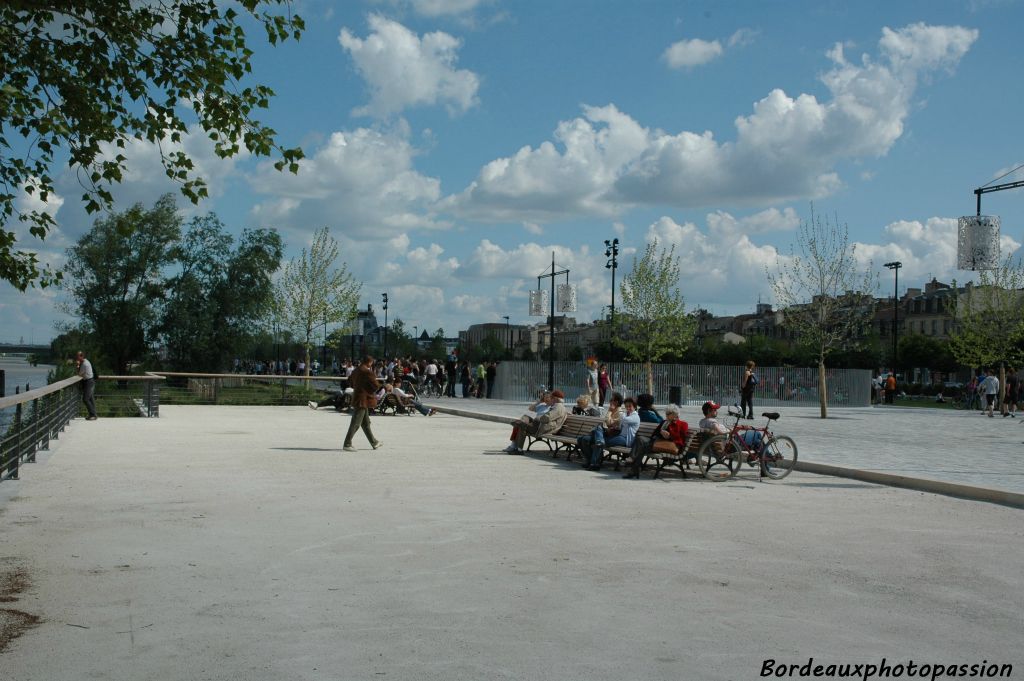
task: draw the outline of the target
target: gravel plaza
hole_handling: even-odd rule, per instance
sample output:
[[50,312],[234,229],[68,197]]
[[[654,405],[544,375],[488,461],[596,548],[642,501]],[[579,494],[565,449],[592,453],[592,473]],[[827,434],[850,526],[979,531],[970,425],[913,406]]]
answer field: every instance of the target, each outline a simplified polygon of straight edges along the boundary
[[[0,483],[0,593],[6,648],[0,656],[1,678],[17,681],[88,679],[754,679],[769,658],[781,664],[880,664],[1020,664],[1024,604],[1024,513],[1020,509],[797,471],[783,482],[760,482],[751,468],[724,484],[697,479],[625,480],[609,469],[595,474],[541,452],[521,458],[502,454],[510,428],[500,423],[451,415],[374,417],[373,429],[385,446],[376,452],[357,434],[355,454],[340,451],[348,416],[300,407],[163,407],[159,419],[78,420],[15,481]],[[840,411],[823,423],[812,410],[785,410],[775,430],[797,439],[801,459],[913,474],[1020,492],[1024,429],[1010,419],[987,419],[974,413],[876,408]],[[437,406],[515,416],[524,406],[473,400],[436,400]],[[21,615],[38,618],[39,623],[11,636]]]

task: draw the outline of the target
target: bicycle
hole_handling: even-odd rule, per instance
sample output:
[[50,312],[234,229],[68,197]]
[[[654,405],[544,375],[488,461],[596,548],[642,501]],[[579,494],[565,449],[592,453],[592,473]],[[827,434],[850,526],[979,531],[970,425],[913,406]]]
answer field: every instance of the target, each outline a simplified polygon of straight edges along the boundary
[[433,380],[428,377],[427,376],[422,387],[422,395],[426,398],[438,398],[443,396],[443,388],[438,380]]
[[[785,478],[793,469],[797,460],[797,447],[794,440],[787,436],[773,434],[769,428],[772,421],[781,418],[777,412],[766,412],[761,415],[769,420],[762,428],[738,425],[743,413],[730,408],[728,414],[736,419],[729,433],[715,435],[704,442],[698,452],[698,468],[705,478],[714,481],[724,481],[734,476],[744,463],[759,467],[760,478],[767,477],[774,480]],[[747,433],[760,433],[760,441],[749,442],[743,437]]]

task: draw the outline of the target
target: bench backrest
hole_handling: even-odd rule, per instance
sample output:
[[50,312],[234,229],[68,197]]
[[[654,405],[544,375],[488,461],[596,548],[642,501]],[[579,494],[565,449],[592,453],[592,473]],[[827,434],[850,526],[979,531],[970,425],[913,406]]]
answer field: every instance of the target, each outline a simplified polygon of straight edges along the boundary
[[578,437],[590,434],[593,429],[602,424],[604,420],[600,417],[596,417],[577,415],[569,415],[558,432],[556,433],[558,436],[573,437]]

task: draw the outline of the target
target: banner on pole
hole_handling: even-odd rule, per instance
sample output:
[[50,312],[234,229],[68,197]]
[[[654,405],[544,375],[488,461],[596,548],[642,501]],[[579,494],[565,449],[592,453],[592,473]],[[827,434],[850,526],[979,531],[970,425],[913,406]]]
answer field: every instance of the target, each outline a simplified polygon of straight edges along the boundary
[[546,316],[548,313],[549,295],[547,290],[542,289],[530,290],[529,305],[529,316]]
[[556,306],[558,311],[562,313],[577,312],[577,306],[576,286],[568,283],[557,285],[557,295]]

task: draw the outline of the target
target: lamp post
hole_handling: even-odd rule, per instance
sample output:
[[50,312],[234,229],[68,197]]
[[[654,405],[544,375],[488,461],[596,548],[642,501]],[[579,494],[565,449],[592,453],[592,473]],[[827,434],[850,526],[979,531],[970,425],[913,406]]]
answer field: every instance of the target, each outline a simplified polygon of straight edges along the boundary
[[506,349],[508,352],[511,348],[511,344],[510,325],[509,326],[510,318],[508,315],[502,317],[506,322]]
[[896,372],[897,357],[898,335],[898,271],[902,266],[902,262],[898,261],[894,261],[883,264],[885,267],[894,271],[895,280],[894,287],[893,331],[893,354],[892,363],[894,376]]
[[612,279],[610,318],[613,338],[615,333],[614,328],[615,321],[614,317],[615,305],[615,272],[617,268],[617,256],[619,252],[619,241],[617,237],[612,240],[604,240],[606,246],[605,255],[608,259],[606,263],[606,269],[611,269]]
[[328,321],[326,311],[324,317],[324,341],[322,351],[322,357],[320,369],[321,372],[325,370],[326,364],[327,340],[327,327]]
[[555,332],[554,328],[555,308],[555,277],[564,274],[566,275],[566,282],[568,285],[568,279],[569,269],[558,270],[555,261],[555,254],[553,251],[552,256],[551,272],[547,273],[538,276],[538,290],[540,287],[540,280],[544,278],[551,278],[551,284],[550,306],[549,321],[549,355],[548,390],[554,390],[554,344]]
[[383,342],[383,358],[387,359],[387,339],[388,325],[387,321],[388,305],[388,293],[382,293],[382,307],[385,314],[385,320]]
[[414,325],[413,343],[414,347],[414,355],[419,352],[418,337],[419,339],[418,330],[418,326]]

